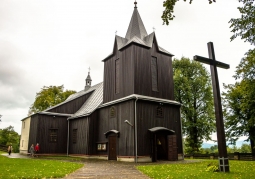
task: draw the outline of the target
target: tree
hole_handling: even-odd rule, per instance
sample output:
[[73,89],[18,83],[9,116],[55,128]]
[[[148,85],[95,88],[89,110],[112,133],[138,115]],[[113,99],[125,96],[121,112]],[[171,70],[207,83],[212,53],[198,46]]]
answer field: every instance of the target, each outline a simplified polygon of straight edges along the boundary
[[48,108],[56,105],[66,100],[71,94],[76,93],[76,91],[68,90],[64,91],[64,86],[62,85],[60,86],[48,86],[50,87],[44,86],[39,93],[36,93],[35,101],[34,102],[31,106],[29,111],[29,115],[42,111]]
[[[165,0],[163,3],[163,7],[165,7],[165,11],[164,9],[162,16],[161,17],[163,21],[163,24],[169,25],[169,21],[174,19],[175,16],[173,15],[174,11],[174,8],[177,1],[180,1],[178,0]],[[216,2],[216,0],[208,0],[209,2],[210,5],[212,2]],[[189,0],[190,5],[191,4],[193,0]],[[186,0],[182,0],[185,1],[186,3]]]
[[223,93],[224,118],[225,118],[226,135],[233,145],[241,136],[248,136],[247,140],[251,140],[250,141],[251,148],[253,153],[255,152],[254,144],[255,138],[255,102],[254,98],[255,94],[255,49],[249,51],[236,68],[235,79],[240,80],[234,84],[224,85],[224,87],[227,91]]
[[20,138],[17,132],[14,131],[14,127],[12,126],[10,126],[5,128],[1,130],[0,131],[0,144],[3,145],[11,145],[13,146],[13,150],[14,152],[18,152],[19,148],[19,140]]
[[250,42],[253,45],[255,45],[255,4],[254,0],[240,0],[238,1],[243,3],[243,7],[238,7],[238,9],[242,17],[234,19],[233,17],[229,22],[231,24],[230,28],[232,28],[231,32],[235,33],[231,36],[231,41],[235,39],[235,38],[239,36],[246,41]]
[[175,99],[182,104],[182,108],[181,113],[183,128],[183,133],[186,137],[185,141],[186,147],[188,153],[194,152],[198,152],[204,139],[207,140],[211,140],[210,134],[215,131],[215,125],[213,105],[212,89],[211,84],[210,76],[206,69],[198,62],[192,61],[187,58],[182,57],[181,60],[174,59],[173,64],[174,77],[175,93]]

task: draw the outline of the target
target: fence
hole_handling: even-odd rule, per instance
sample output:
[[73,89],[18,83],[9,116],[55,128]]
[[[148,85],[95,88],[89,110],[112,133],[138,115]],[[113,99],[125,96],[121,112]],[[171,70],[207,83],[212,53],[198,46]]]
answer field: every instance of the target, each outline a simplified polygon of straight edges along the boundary
[[[250,161],[248,160],[253,161],[251,160],[255,161],[255,153],[242,153],[237,152],[233,153],[228,153],[228,159],[231,160],[243,160]],[[219,155],[214,153],[208,154],[194,153],[196,154],[187,154],[184,156],[185,158],[196,159],[218,159]]]

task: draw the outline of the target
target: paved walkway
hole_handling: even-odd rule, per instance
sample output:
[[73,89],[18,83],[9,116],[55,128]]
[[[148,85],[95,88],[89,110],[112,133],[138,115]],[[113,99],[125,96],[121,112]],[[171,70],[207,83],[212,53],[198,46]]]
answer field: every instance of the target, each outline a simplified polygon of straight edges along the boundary
[[[137,163],[123,162],[111,161],[91,159],[86,159],[81,162],[85,164],[84,165],[83,167],[70,174],[63,178],[66,179],[90,179],[94,178],[101,179],[149,179],[149,177],[145,175],[136,169],[136,166],[141,165],[147,165],[165,163],[171,164],[180,163],[185,163],[196,162],[199,160],[193,161],[193,160],[171,161],[162,161],[155,163]],[[17,153],[12,153],[10,156],[6,153],[1,155],[6,156],[10,158],[31,158],[30,156],[22,155],[21,155]]]
[[133,163],[121,162],[114,161],[96,160],[87,160],[88,161],[85,161],[85,166],[64,178],[67,179],[88,179],[92,178],[107,179],[118,179],[116,178],[123,179],[148,179],[150,178],[143,174],[134,167],[138,164]]

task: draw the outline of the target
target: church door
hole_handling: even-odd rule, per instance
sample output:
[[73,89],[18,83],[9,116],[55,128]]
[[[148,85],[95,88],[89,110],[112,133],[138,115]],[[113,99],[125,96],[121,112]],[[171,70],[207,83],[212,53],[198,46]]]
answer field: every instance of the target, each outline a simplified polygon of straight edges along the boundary
[[168,154],[167,145],[166,136],[163,134],[158,134],[157,136],[156,134],[156,139],[157,155],[157,159],[160,160],[167,160],[167,152]]
[[108,160],[117,160],[116,144],[117,139],[116,141],[117,136],[110,136],[108,137],[109,145],[109,151]]

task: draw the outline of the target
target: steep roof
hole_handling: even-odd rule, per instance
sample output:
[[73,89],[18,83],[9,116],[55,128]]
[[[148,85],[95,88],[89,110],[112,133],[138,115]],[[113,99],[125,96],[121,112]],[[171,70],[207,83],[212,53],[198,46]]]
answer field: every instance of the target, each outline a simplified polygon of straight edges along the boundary
[[148,35],[142,20],[139,13],[137,9],[137,7],[135,7],[131,19],[127,32],[125,38],[129,40],[135,36],[140,37],[138,38],[142,39],[146,36]]
[[[114,45],[116,44],[118,50],[122,50],[124,48],[133,43],[136,44],[149,48],[151,48],[154,40],[157,43],[155,32],[152,32],[152,33],[148,35],[142,20],[139,13],[136,6],[135,6],[131,19],[125,38],[121,37],[117,35],[115,36]],[[157,50],[161,53],[163,53],[169,56],[173,56],[174,55],[161,47],[157,45]],[[114,47],[111,54],[106,57],[103,61],[107,60],[109,58],[113,55],[114,55]]]
[[77,117],[87,116],[89,115],[97,109],[103,102],[103,82],[102,82],[98,84],[93,86],[88,90],[93,90],[93,92],[90,96],[78,111],[69,118],[70,119],[79,118]]

